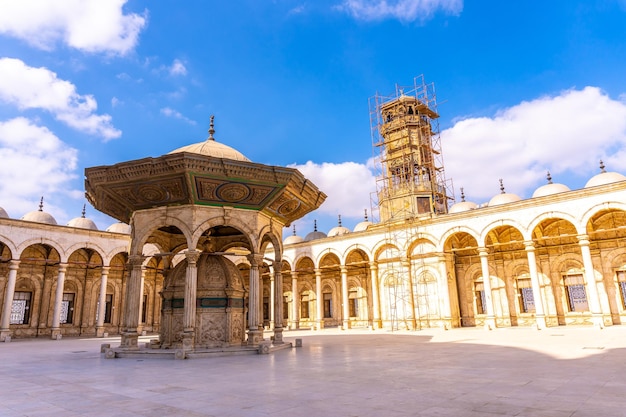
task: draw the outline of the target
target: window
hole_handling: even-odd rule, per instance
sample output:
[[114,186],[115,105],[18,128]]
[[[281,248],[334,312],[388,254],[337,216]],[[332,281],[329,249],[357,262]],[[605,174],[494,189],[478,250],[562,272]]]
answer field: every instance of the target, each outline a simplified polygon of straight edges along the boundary
[[520,308],[523,313],[535,313],[536,309],[535,308],[534,296],[530,279],[525,278],[517,280],[518,294],[520,301]]
[[61,305],[60,320],[60,324],[71,324],[73,321],[74,303],[74,299],[75,293],[64,293]]
[[289,307],[288,298],[286,297],[284,297],[283,304],[283,319],[289,320]]
[[475,297],[477,314],[486,314],[487,309],[484,288],[484,284],[481,282],[475,282],[474,286],[475,288]]
[[354,290],[349,292],[349,317],[358,317],[358,294],[356,290]]
[[11,309],[10,320],[10,324],[29,324],[30,311],[31,299],[32,292],[15,292],[14,295]]
[[626,271],[622,270],[621,271],[617,271],[617,276],[618,284],[619,286],[622,299],[622,305],[625,310],[626,308]]
[[301,297],[300,309],[301,311],[300,317],[304,319],[306,319],[310,318],[309,315],[309,295],[304,293]]
[[143,297],[141,321],[142,323],[146,323],[147,305],[147,301],[148,301],[146,293],[145,295],[144,293]]
[[564,277],[564,284],[568,302],[568,307],[570,312],[581,312],[588,311],[588,304],[586,296],[586,291],[582,274],[577,274],[575,275],[568,275]]
[[332,294],[330,293],[324,293],[323,296],[323,300],[324,318],[331,318],[332,316]]
[[269,298],[267,297],[263,297],[263,320],[268,320],[270,319],[269,315],[270,311],[269,306]]

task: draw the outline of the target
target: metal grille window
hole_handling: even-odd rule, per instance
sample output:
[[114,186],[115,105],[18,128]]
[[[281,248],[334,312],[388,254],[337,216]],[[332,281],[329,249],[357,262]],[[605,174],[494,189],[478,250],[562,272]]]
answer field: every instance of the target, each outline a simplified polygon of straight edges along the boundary
[[304,319],[308,319],[309,317],[309,295],[307,294],[301,296],[301,300],[300,307],[301,313],[300,317]]
[[518,291],[520,299],[520,306],[523,313],[535,313],[536,310],[535,307],[534,295],[532,290],[531,279],[518,279],[517,281]]
[[484,288],[484,284],[481,282],[477,282],[474,284],[475,290],[474,288],[477,314],[486,314],[487,309]]
[[74,293],[64,293],[63,298],[61,303],[60,322],[62,324],[69,324],[73,322],[74,300]]
[[323,296],[323,300],[324,318],[331,318],[332,316],[332,305],[331,307],[332,301],[332,294],[330,293],[324,293]]
[[16,292],[15,291],[11,308],[10,319],[10,324],[29,324],[30,311],[31,299],[32,292]]
[[564,284],[568,302],[568,307],[570,312],[582,312],[589,311],[584,282],[582,274],[577,274],[575,275],[568,275],[564,277]]
[[622,305],[625,310],[626,308],[626,271],[622,270],[621,271],[617,271],[617,278],[620,289],[621,296],[622,300]]
[[349,317],[358,317],[358,295],[357,291],[350,291],[349,294]]

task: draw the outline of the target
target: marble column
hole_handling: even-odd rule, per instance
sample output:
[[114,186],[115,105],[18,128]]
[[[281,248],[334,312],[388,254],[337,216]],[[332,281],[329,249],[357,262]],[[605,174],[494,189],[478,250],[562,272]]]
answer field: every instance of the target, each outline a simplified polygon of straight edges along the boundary
[[535,307],[535,315],[537,330],[545,329],[547,326],[544,307],[544,304],[541,287],[538,274],[534,243],[531,241],[525,241],[525,249],[527,256],[532,289]]
[[486,309],[485,329],[491,330],[496,328],[496,323],[493,302],[488,259],[488,250],[484,247],[480,247],[478,248],[481,265],[483,280]]
[[599,296],[593,263],[591,255],[589,237],[586,235],[578,235],[578,242],[581,249],[584,267],[584,273],[588,298],[589,308],[592,315],[592,321],[593,325],[600,328],[604,328],[603,318],[601,309]]
[[67,270],[68,264],[64,263],[60,263],[58,268],[57,283],[55,298],[54,308],[53,312],[51,334],[51,338],[59,340],[61,336],[60,323],[60,317],[63,298],[65,275]]
[[419,327],[421,330],[421,321],[419,317],[417,317],[416,311],[416,307],[414,289],[413,283],[411,263],[409,259],[405,258],[401,261],[403,269],[402,274],[406,274],[407,279],[402,281],[407,282],[408,288],[409,298],[409,306],[411,313],[411,330],[415,330],[418,329],[418,319],[420,323]]
[[275,284],[274,286],[275,294],[273,298],[274,305],[273,309],[274,319],[274,345],[284,344],[283,337],[283,281],[281,268],[282,264],[281,262],[274,262],[273,266],[274,268],[274,280]]
[[270,291],[269,310],[270,330],[273,330],[275,325],[274,317],[275,317],[275,273],[273,266],[269,266],[270,276],[269,278],[270,282]]
[[298,275],[296,271],[291,271],[292,283],[292,317],[290,328],[293,329],[299,329],[299,300],[298,279]]
[[315,314],[316,320],[316,329],[320,330],[324,327],[323,306],[322,281],[322,273],[321,269],[317,268],[314,271],[315,275],[316,293],[316,310]]
[[141,278],[140,289],[138,317],[139,317],[138,329],[137,330],[139,334],[142,334],[144,325],[143,319],[144,297],[144,289],[145,283],[146,267],[144,263],[141,269]]
[[262,263],[263,259],[261,255],[253,254],[246,256],[250,263],[249,291],[248,300],[249,303],[248,308],[248,345],[255,346],[259,344],[263,339],[263,331],[259,327],[259,299],[260,273],[259,268]]
[[443,320],[442,327],[448,330],[452,325],[452,315],[448,277],[447,264],[445,255],[440,255],[438,258],[438,267],[440,276],[437,280],[439,305],[441,310],[440,314]]
[[10,340],[11,335],[10,326],[10,318],[12,307],[16,283],[17,273],[20,262],[19,260],[10,260],[8,266],[9,270],[8,279],[5,292],[0,329],[0,341],[5,342],[6,340]]
[[104,333],[104,325],[106,306],[106,294],[108,274],[111,268],[107,266],[103,266],[101,272],[101,276],[100,289],[98,301],[98,316],[96,324],[96,337],[103,337]]
[[350,328],[349,315],[349,310],[348,287],[347,276],[348,270],[346,266],[341,266],[340,269],[341,273],[342,301],[342,329],[346,330]]
[[197,288],[197,261],[200,255],[200,252],[195,250],[188,250],[185,252],[187,263],[184,293],[183,339],[183,350],[193,350],[195,342],[196,308]]
[[124,311],[122,322],[121,341],[120,348],[127,350],[138,350],[138,340],[139,314],[141,290],[141,279],[144,257],[141,255],[129,255],[127,267],[129,272],[126,284]]
[[372,316],[373,318],[372,329],[378,329],[382,328],[382,323],[380,317],[379,287],[378,284],[378,265],[373,261],[369,263],[371,280],[372,298],[372,307],[373,311]]

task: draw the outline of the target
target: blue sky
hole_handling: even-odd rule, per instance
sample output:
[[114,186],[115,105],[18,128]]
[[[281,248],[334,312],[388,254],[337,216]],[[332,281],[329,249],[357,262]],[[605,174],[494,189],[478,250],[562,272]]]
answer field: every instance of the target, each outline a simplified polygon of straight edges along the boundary
[[[0,0],[0,205],[15,219],[36,208],[42,195],[46,209],[61,225],[80,215],[84,202],[84,168],[163,154],[181,146],[206,139],[210,114],[215,114],[216,139],[237,149],[257,163],[296,166],[329,196],[320,210],[295,223],[300,236],[311,232],[314,218],[325,233],[336,224],[337,214],[350,229],[361,220],[376,184],[369,161],[373,154],[367,99],[376,94],[394,93],[396,84],[409,86],[420,73],[436,87],[446,177],[452,179],[458,200],[463,186],[467,200],[483,203],[500,191],[498,179],[502,178],[507,191],[528,199],[550,171],[554,180],[577,190],[598,171],[598,160],[603,159],[609,171],[625,172],[626,148],[626,0],[496,1],[464,2],[460,0],[247,0],[227,2],[204,1],[84,0]],[[115,221],[87,206],[87,214],[102,230]]]

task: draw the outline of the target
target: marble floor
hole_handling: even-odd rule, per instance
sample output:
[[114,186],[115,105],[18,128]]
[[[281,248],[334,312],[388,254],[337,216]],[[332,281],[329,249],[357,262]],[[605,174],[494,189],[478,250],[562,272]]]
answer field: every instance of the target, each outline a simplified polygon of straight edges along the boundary
[[318,332],[300,331],[285,332],[286,341],[302,338],[303,346],[269,354],[180,360],[168,359],[105,359],[100,350],[100,343],[119,344],[119,338],[89,338],[54,340],[34,339],[0,343],[0,417],[27,416],[63,417],[86,416],[277,416],[286,417],[323,416],[539,416],[543,417],[626,416],[626,326],[614,326],[603,329],[584,327],[559,327],[538,331],[531,328],[427,330],[404,332],[326,329]]

